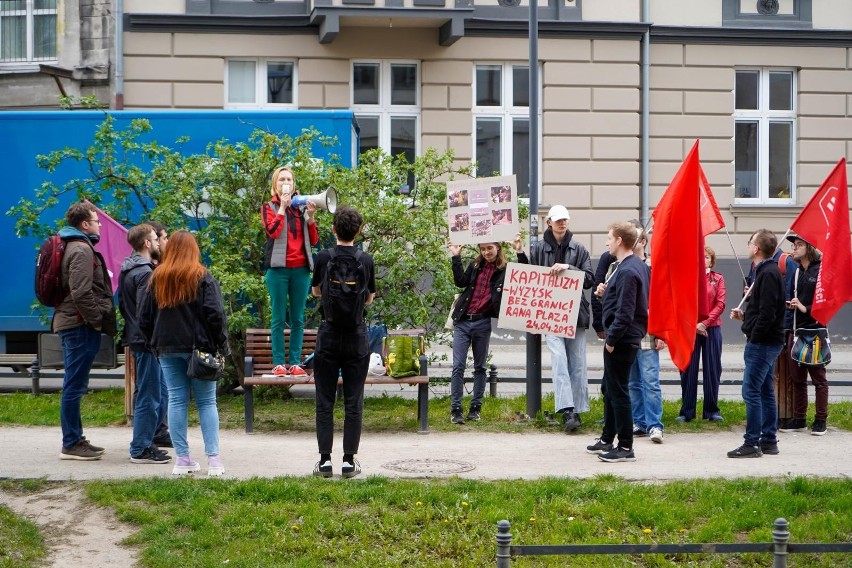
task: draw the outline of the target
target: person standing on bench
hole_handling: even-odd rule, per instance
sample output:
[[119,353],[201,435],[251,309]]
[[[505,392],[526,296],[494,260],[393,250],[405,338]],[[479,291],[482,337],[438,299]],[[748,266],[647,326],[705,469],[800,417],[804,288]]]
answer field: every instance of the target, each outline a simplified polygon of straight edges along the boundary
[[[293,206],[292,199],[297,193],[293,171],[287,167],[279,167],[273,172],[271,187],[272,200],[262,206],[261,216],[267,238],[264,250],[265,282],[270,296],[271,312],[271,331],[273,375],[303,377],[307,374],[300,365],[304,330],[306,301],[314,262],[311,248],[318,243],[319,237],[314,215],[317,205],[309,201],[303,209]],[[289,365],[285,360],[284,327],[285,319],[288,319],[290,331]],[[289,302],[289,313],[285,312]]]
[[[462,400],[464,389],[464,376],[468,349],[472,346],[474,367],[473,380],[473,396],[467,416],[468,421],[479,421],[486,380],[485,365],[490,342],[491,328],[491,319],[498,316],[501,302],[507,261],[500,242],[478,244],[479,254],[464,271],[460,254],[462,246],[449,244],[448,249],[452,257],[452,268],[455,286],[463,289],[454,306],[451,316],[453,323],[453,363],[451,379],[451,423],[464,424],[465,420],[462,409]],[[518,262],[527,264],[528,260],[524,252],[521,239],[519,234],[512,244],[518,256]]]
[[332,229],[336,237],[337,245],[318,254],[311,286],[313,296],[320,298],[322,320],[318,328],[314,365],[314,377],[316,393],[316,428],[320,458],[313,471],[314,476],[332,478],[333,412],[337,390],[338,378],[342,376],[344,404],[343,450],[342,478],[351,478],[361,473],[361,466],[354,456],[358,451],[362,427],[363,395],[370,354],[364,308],[375,299],[376,287],[373,258],[355,247],[354,240],[359,233],[363,222],[361,214],[355,208],[344,206],[336,210]]

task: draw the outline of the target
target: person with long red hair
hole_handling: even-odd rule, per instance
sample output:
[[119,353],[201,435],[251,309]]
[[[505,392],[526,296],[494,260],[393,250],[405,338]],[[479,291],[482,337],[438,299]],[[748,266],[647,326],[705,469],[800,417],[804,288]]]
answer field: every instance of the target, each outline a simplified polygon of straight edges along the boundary
[[187,374],[188,363],[195,347],[203,352],[228,354],[227,322],[219,283],[201,263],[199,247],[193,235],[186,231],[177,231],[171,237],[160,264],[150,277],[148,292],[142,300],[139,316],[140,329],[148,345],[157,356],[168,386],[169,396],[168,420],[177,460],[172,474],[182,475],[201,470],[201,466],[191,458],[187,437],[188,408],[191,390],[197,406],[208,465],[208,476],[222,476],[224,472],[219,446],[219,420],[216,396],[217,381],[207,381],[190,378]]

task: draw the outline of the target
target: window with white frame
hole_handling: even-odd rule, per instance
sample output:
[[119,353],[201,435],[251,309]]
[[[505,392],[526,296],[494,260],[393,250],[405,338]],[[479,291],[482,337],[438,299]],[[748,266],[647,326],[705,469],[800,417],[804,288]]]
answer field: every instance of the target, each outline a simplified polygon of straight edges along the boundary
[[484,177],[495,175],[516,175],[519,198],[529,198],[529,147],[530,143],[529,114],[529,65],[507,64],[476,64],[474,70],[474,97],[473,106],[475,159],[477,164],[477,176]]
[[296,62],[279,59],[268,59],[264,58],[246,59],[228,59],[226,69],[226,108],[263,108],[296,107]]
[[[413,163],[418,152],[419,136],[420,98],[419,65],[416,61],[353,61],[352,66],[352,107],[360,128],[360,141],[359,154],[371,149],[380,148],[394,156],[403,154],[409,163]],[[413,174],[409,174],[406,190],[414,187]]]
[[795,94],[796,90],[796,74],[790,70],[762,69],[738,69],[736,73],[735,94],[735,196],[737,203],[795,203],[795,181],[794,177],[796,124]]
[[57,0],[0,0],[0,64],[23,64],[57,60]]

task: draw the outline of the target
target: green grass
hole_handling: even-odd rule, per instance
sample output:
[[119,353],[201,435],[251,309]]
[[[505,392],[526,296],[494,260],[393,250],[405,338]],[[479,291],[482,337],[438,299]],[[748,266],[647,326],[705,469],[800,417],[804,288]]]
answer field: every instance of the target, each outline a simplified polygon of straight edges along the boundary
[[[37,525],[16,515],[4,505],[0,505],[0,568],[23,567],[39,566],[47,551]],[[11,492],[32,491],[40,489],[45,483],[40,480],[14,481],[0,480],[0,490]]]
[[[297,431],[312,432],[316,429],[313,398],[283,399],[272,390],[255,400],[255,431]],[[540,416],[531,421],[521,417],[526,409],[526,397],[485,399],[481,422],[465,424],[464,428],[480,431],[501,432],[557,431],[559,426]],[[0,395],[0,425],[55,426],[59,424],[59,393],[36,396],[25,393]],[[364,430],[368,432],[399,431],[417,432],[416,400],[392,396],[364,398]],[[83,423],[90,427],[124,425],[124,393],[121,388],[90,392],[84,397],[82,405]],[[665,401],[663,421],[667,432],[725,431],[745,423],[745,404],[737,401],[719,401],[725,421],[720,423],[697,420],[685,424],[674,422],[681,404],[677,401]],[[240,429],[244,427],[243,397],[222,394],[218,399],[221,428]],[[456,431],[459,427],[449,423],[449,397],[430,398],[430,429],[437,431]],[[852,430],[852,402],[845,401],[831,404],[829,410],[829,426],[845,430]],[[602,401],[593,397],[590,412],[583,414],[583,431],[592,434],[600,429],[594,422],[602,416]],[[542,408],[553,409],[553,394],[543,397]],[[336,406],[337,420],[342,420],[342,402]],[[193,409],[190,415],[190,422],[197,425],[197,415]],[[813,405],[811,405],[810,421],[813,417]]]
[[[144,566],[313,566],[332,565],[359,567],[494,565],[495,525],[501,518],[510,520],[515,544],[730,542],[771,542],[772,524],[778,516],[789,520],[792,542],[835,542],[852,540],[852,480],[792,478],[785,480],[702,480],[655,484],[629,483],[610,475],[588,480],[554,478],[531,481],[482,482],[456,479],[443,481],[390,480],[379,476],[350,482],[300,478],[254,479],[245,481],[156,479],[88,483],[88,496],[102,506],[114,506],[120,519],[137,525],[140,531],[127,542],[141,548]],[[512,566],[765,566],[772,562],[768,555],[697,555],[673,557],[653,555],[642,557],[560,557],[518,560]],[[842,558],[834,555],[793,557],[796,566],[838,566]]]
[[[726,542],[771,541],[772,522],[779,516],[789,519],[793,542],[835,542],[852,540],[852,480],[792,478],[784,480],[695,480],[656,484],[630,483],[610,475],[590,479],[550,478],[533,481],[401,480],[373,477],[348,482],[301,478],[234,480],[159,479],[93,482],[85,484],[88,496],[102,506],[114,507],[121,520],[137,525],[139,532],[127,542],[140,548],[143,565],[154,567],[183,566],[307,566],[335,565],[351,567],[494,565],[496,521],[509,519],[516,544]],[[512,566],[765,566],[772,562],[768,555],[652,555],[625,557],[541,557],[515,560]],[[35,527],[0,506],[0,566],[38,566],[46,551]],[[314,431],[313,399],[282,399],[268,396],[257,401],[258,430]],[[465,425],[467,429],[496,432],[555,431],[559,428],[542,417],[528,422],[517,415],[525,410],[525,397],[486,400],[482,422]],[[59,395],[0,395],[0,425],[58,425]],[[365,399],[365,431],[417,431],[416,401],[395,397]],[[122,389],[89,393],[83,401],[83,421],[88,427],[124,424]],[[725,423],[675,423],[679,403],[665,402],[664,421],[668,431],[690,432],[723,430],[744,423],[744,405],[739,402],[720,402]],[[224,395],[219,400],[222,428],[242,428],[242,398]],[[448,422],[449,398],[430,400],[431,428],[441,431],[458,430]],[[852,402],[831,404],[830,425],[846,429],[852,428]],[[795,556],[790,561],[798,566],[839,566],[846,560],[837,556]],[[37,480],[26,482],[0,481],[0,490],[37,490],[47,482]],[[601,400],[593,399],[591,411],[583,415],[586,432],[598,432],[594,421],[601,416]],[[553,408],[552,396],[545,396],[542,407]]]

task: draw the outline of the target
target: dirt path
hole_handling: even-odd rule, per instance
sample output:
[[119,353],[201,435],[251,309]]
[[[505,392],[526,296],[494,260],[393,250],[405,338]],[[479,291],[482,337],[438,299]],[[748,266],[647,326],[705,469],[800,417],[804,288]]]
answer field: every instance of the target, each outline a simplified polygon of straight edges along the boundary
[[75,566],[116,566],[127,567],[136,565],[138,551],[120,543],[122,540],[134,533],[135,529],[118,521],[111,510],[95,506],[86,500],[81,487],[74,484],[60,484],[38,493],[17,494],[0,491],[0,502],[17,514],[37,524],[49,551],[44,565],[60,568]]

